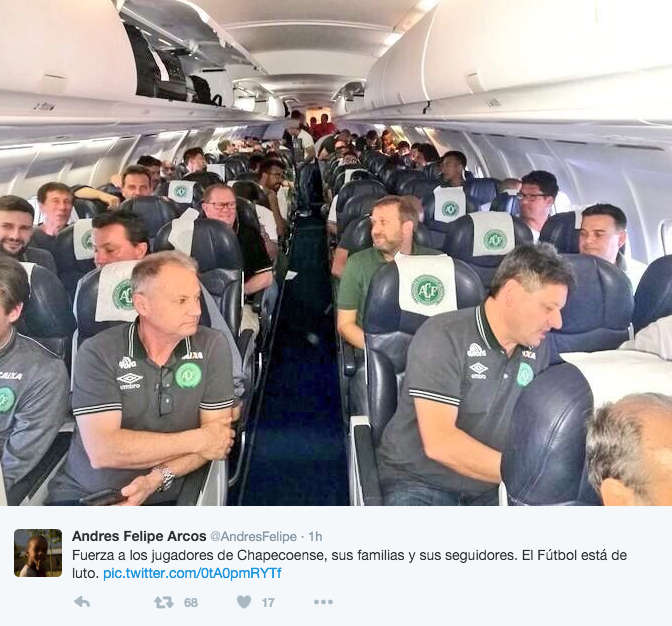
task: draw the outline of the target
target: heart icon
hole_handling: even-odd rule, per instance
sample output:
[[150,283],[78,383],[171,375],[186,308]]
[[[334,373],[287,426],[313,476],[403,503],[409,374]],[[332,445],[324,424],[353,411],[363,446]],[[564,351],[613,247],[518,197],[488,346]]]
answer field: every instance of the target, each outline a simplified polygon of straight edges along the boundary
[[248,607],[251,602],[251,597],[249,596],[237,596],[237,601],[240,607],[244,609]]

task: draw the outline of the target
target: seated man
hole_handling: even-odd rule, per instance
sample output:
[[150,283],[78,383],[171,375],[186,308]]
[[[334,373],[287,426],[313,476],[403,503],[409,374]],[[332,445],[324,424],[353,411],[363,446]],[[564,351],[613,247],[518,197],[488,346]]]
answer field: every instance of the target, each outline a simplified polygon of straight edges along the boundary
[[439,157],[437,150],[432,144],[426,143],[421,143],[417,149],[417,155],[415,161],[416,169],[424,170],[429,165],[438,161]]
[[183,155],[183,161],[188,173],[200,172],[206,170],[207,164],[203,151],[200,147],[194,147],[185,151]]
[[161,181],[161,176],[162,162],[158,159],[150,155],[142,155],[137,161],[137,165],[143,166],[150,172],[150,185],[153,192]]
[[362,328],[362,322],[366,297],[371,279],[379,267],[394,260],[394,256],[399,252],[407,255],[438,254],[438,251],[418,246],[413,242],[413,235],[418,225],[418,214],[413,205],[396,196],[386,196],[374,204],[371,216],[371,232],[374,246],[349,257],[339,286],[338,297],[337,329],[342,338],[357,349],[355,353],[357,370],[350,387],[354,405],[352,409],[357,412],[363,412],[366,407],[360,405],[365,396],[364,355],[364,332]]
[[161,182],[169,182],[178,178],[177,168],[173,162],[168,160],[161,161],[160,175],[161,173]]
[[14,327],[29,296],[28,276],[22,265],[14,259],[2,254],[0,258],[0,368],[1,372],[0,391],[0,461],[6,489],[10,488],[30,472],[40,461],[54,440],[70,409],[69,398],[69,378],[64,362],[56,355],[34,340],[19,334]]
[[287,222],[282,217],[278,201],[277,193],[282,186],[285,167],[283,162],[278,159],[269,158],[264,160],[259,167],[260,183],[269,198],[270,210],[272,211],[278,237],[283,237],[287,232]]
[[455,187],[460,187],[464,185],[465,181],[465,169],[467,165],[467,159],[463,152],[453,150],[445,153],[441,160],[441,172],[440,183],[442,186]]
[[21,197],[10,195],[0,197],[0,254],[4,254],[23,262],[32,262],[47,268],[56,274],[57,269],[53,255],[45,250],[29,246],[33,234],[34,210],[31,204]]
[[596,411],[588,423],[586,447],[586,458],[589,480],[597,492],[601,494],[603,504],[607,506],[657,505],[672,506],[672,466],[669,461],[672,450],[672,397],[655,393],[630,394],[614,403],[608,403]]
[[596,204],[582,211],[582,219],[579,237],[579,250],[581,254],[591,254],[599,257],[623,270],[630,278],[634,294],[647,265],[632,259],[626,260],[623,254],[619,251],[627,242],[627,219],[624,212],[619,208],[610,204]]
[[520,202],[520,216],[530,229],[533,235],[534,243],[538,242],[541,230],[547,219],[557,196],[559,189],[556,178],[553,174],[545,171],[535,170],[526,175],[521,179],[522,183],[518,198]]
[[173,251],[150,255],[135,266],[131,279],[133,304],[138,314],[136,322],[119,324],[85,341],[78,351],[74,369],[72,405],[77,424],[66,462],[49,485],[48,504],[76,504],[82,497],[107,489],[119,489],[126,505],[141,505],[156,493],[169,490],[174,480],[199,468],[209,461],[225,458],[233,443],[232,419],[233,385],[230,352],[221,333],[198,325],[200,314],[200,289],[195,261],[181,253]]
[[68,225],[71,218],[73,207],[73,194],[70,188],[65,184],[56,182],[50,182],[43,185],[38,189],[37,198],[43,220],[33,231],[30,245],[48,251],[55,257],[56,253],[56,235]]
[[[94,262],[98,268],[118,261],[140,260],[146,257],[149,252],[149,235],[145,224],[140,216],[123,210],[98,215],[92,219],[92,238],[94,249]],[[245,377],[242,371],[242,363],[239,351],[230,329],[209,292],[201,284],[201,291],[210,320],[210,327],[221,332],[227,340],[231,354],[235,394],[236,398],[233,411],[234,419],[238,419],[240,411],[239,402],[245,392]]]
[[[224,184],[216,184],[209,187],[204,191],[202,204],[205,217],[221,221],[234,230],[237,236],[243,256],[245,281],[244,288],[245,295],[249,296],[268,288],[273,284],[273,265],[266,251],[261,235],[257,230],[242,223],[237,219],[236,197],[232,189]],[[259,331],[259,318],[249,303],[244,305],[241,329],[251,329],[256,337]]]
[[142,165],[129,165],[124,170],[119,177],[119,183],[121,186],[119,190],[121,198],[111,194],[89,187],[83,187],[75,188],[74,195],[78,198],[97,200],[101,201],[108,205],[108,210],[112,210],[117,209],[121,201],[138,197],[148,196],[152,195],[153,188],[152,183],[152,174],[149,169]]
[[406,373],[396,412],[385,428],[377,455],[384,499],[386,505],[433,505],[496,504],[502,452],[514,407],[522,389],[549,365],[549,350],[544,340],[547,333],[562,326],[561,314],[573,276],[551,244],[518,246],[504,258],[495,275],[488,298],[479,306],[437,315],[427,320],[414,337],[408,351]]
[[627,350],[635,350],[655,354],[666,360],[672,360],[672,315],[660,318],[637,332],[634,338],[622,344],[618,349]]

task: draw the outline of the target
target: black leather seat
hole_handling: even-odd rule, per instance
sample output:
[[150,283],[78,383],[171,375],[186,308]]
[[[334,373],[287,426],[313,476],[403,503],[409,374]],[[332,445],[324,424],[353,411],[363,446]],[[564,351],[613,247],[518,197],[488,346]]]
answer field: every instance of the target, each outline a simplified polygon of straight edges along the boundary
[[92,218],[99,214],[107,213],[107,205],[99,200],[91,200],[79,198],[74,198],[73,205],[79,218]]
[[429,180],[424,173],[420,171],[423,175],[422,177],[412,178],[401,183],[398,190],[398,195],[411,195],[416,197],[422,199],[429,194],[431,194],[437,185],[436,181]]
[[499,181],[494,178],[474,178],[464,183],[464,191],[469,201],[476,206],[484,205],[492,202],[497,195]]
[[[173,201],[176,205],[180,214],[184,213],[187,208],[194,208],[200,211],[202,203],[203,193],[204,189],[201,184],[193,181],[187,181],[177,180],[175,181],[166,181],[159,184],[156,189],[154,195],[168,198]],[[187,201],[191,193],[192,201]]]
[[189,173],[183,177],[183,181],[195,182],[199,183],[204,190],[211,185],[216,184],[220,184],[224,182],[218,174],[205,170],[201,170],[201,171]]
[[552,331],[547,338],[551,351],[552,363],[560,362],[559,354],[563,352],[591,352],[616,349],[629,338],[629,327],[632,320],[634,305],[631,283],[626,274],[612,264],[592,255],[570,255],[562,255],[572,269],[576,278],[576,285],[569,293],[565,306],[561,312],[563,324],[561,329]]
[[236,197],[236,205],[238,220],[248,226],[260,232],[261,230],[261,226],[254,202],[242,197]]
[[[439,186],[436,182],[432,182],[432,188],[421,200],[423,206],[424,216],[424,222],[428,229],[432,234],[433,246],[440,250],[444,245],[447,233],[451,230],[453,223],[442,221],[437,214],[436,200],[434,190]],[[478,212],[478,206],[474,205],[465,194],[466,208],[467,214],[470,213]]]
[[382,197],[377,193],[371,194],[363,194],[352,197],[347,201],[343,209],[341,219],[341,225],[344,231],[337,233],[340,235],[347,230],[348,225],[353,221],[358,220],[366,215],[370,215],[373,205]]
[[386,190],[383,184],[376,180],[353,180],[343,186],[338,195],[336,206],[337,222],[337,229],[340,234],[343,230],[342,223],[343,217],[343,213],[346,203],[353,197],[360,195],[374,195],[379,194],[379,198],[386,195]]
[[[56,240],[56,251],[55,260],[57,265],[59,277],[63,284],[71,300],[74,301],[74,297],[78,282],[82,277],[95,268],[95,264],[93,258],[93,248],[91,247],[87,255],[80,254],[80,257],[85,256],[89,258],[76,258],[75,253],[74,236],[75,224],[67,227],[58,233]],[[78,222],[80,229],[86,220],[80,219]],[[88,225],[90,230],[90,220],[88,220]]]
[[635,295],[635,303],[633,317],[633,324],[635,333],[658,319],[672,315],[672,254],[655,259],[648,267],[641,279]]
[[559,213],[549,217],[542,228],[539,240],[553,244],[560,253],[573,254],[579,254],[579,238],[581,219],[581,210]]
[[353,180],[361,180],[365,179],[370,180],[376,180],[373,174],[357,165],[352,166],[346,166],[346,169],[341,172],[336,176],[333,187],[334,194],[338,194],[346,183],[346,179],[348,170],[354,170],[352,173],[349,182]]
[[[459,218],[447,226],[445,241],[443,247],[444,252],[469,264],[477,273],[481,277],[484,287],[488,289],[496,271],[504,256],[500,254],[473,256],[474,242],[474,224],[472,218],[468,215]],[[514,246],[526,243],[532,243],[533,239],[531,231],[520,218],[511,217],[513,223],[514,239]],[[478,217],[486,217],[488,213],[481,213]]]
[[262,186],[257,182],[249,180],[235,180],[231,186],[236,196],[247,199],[255,203],[270,209],[270,202],[266,193]]
[[520,203],[516,195],[512,195],[505,192],[497,195],[492,202],[489,210],[492,212],[505,212],[517,217],[520,217]]
[[412,180],[427,180],[426,176],[423,171],[410,169],[396,169],[392,175],[389,182],[388,191],[393,194],[398,195],[402,195],[402,185]]
[[43,267],[35,264],[30,273],[30,297],[23,309],[17,324],[17,331],[36,340],[53,352],[63,358],[69,369],[71,364],[72,339],[76,326],[70,298],[59,278],[54,273]]
[[252,181],[258,183],[260,182],[260,177],[259,173],[255,172],[243,172],[235,176],[235,180],[246,181]]
[[141,217],[147,227],[149,233],[150,241],[153,241],[159,229],[164,225],[181,214],[176,202],[166,198],[154,196],[147,196],[145,197],[139,197],[127,200],[120,205],[119,210],[127,210]]
[[569,505],[598,503],[599,499],[590,486],[586,484],[584,475],[586,428],[587,421],[593,410],[593,396],[588,382],[575,366],[568,364],[561,364],[552,367],[539,375],[523,390],[514,410],[507,439],[502,452],[501,471],[509,505]]

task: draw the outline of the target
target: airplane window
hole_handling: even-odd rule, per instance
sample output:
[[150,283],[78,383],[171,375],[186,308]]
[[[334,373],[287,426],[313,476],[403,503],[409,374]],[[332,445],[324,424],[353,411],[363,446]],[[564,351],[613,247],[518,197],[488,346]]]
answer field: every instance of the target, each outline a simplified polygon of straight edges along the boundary
[[[479,164],[475,164],[473,167],[473,172],[475,177],[478,178],[484,178],[485,174],[483,170]],[[468,172],[472,168],[466,168]]]
[[672,254],[672,220],[668,220],[663,221],[661,225],[661,234],[663,249],[665,255]]
[[568,212],[573,209],[573,204],[571,200],[567,194],[563,191],[559,191],[555,201],[555,207],[556,213]]

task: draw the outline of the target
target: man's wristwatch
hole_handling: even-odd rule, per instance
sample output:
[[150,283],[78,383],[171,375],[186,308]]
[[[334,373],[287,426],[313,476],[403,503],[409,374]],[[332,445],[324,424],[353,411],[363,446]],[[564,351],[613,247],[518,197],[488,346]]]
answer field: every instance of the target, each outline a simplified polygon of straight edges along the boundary
[[162,465],[160,465],[153,468],[152,471],[157,471],[163,476],[163,480],[162,484],[158,487],[157,491],[162,492],[167,491],[172,485],[176,477],[174,473],[172,472],[166,467]]

